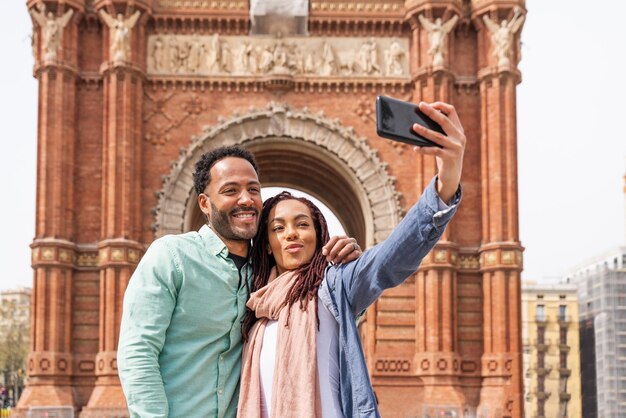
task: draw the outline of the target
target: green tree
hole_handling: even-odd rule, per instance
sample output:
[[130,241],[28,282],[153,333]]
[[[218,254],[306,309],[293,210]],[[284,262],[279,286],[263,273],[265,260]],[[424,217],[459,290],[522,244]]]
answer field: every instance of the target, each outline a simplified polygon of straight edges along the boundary
[[0,305],[0,372],[5,380],[5,385],[19,395],[23,386],[23,382],[25,366],[30,344],[30,319],[28,313],[29,306],[20,306],[14,301],[3,301]]

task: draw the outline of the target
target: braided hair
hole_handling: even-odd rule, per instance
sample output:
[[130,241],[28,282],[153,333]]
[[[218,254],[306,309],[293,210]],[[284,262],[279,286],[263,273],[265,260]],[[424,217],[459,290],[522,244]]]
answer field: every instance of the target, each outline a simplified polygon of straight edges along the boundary
[[[253,270],[251,287],[249,289],[250,294],[267,285],[271,270],[276,264],[274,256],[268,253],[267,249],[269,245],[268,232],[269,212],[280,202],[286,200],[296,200],[306,205],[310,210],[316,234],[316,246],[314,254],[311,260],[298,268],[290,290],[282,306],[290,307],[298,301],[301,310],[305,311],[311,298],[315,304],[316,317],[319,327],[319,317],[317,311],[317,291],[323,279],[325,269],[328,264],[326,258],[322,253],[322,248],[329,239],[328,227],[325,219],[319,208],[306,198],[294,196],[286,190],[268,199],[264,202],[259,225],[250,253],[250,258]],[[248,340],[249,332],[257,319],[254,312],[248,308],[242,321],[242,334],[244,341]],[[289,310],[287,320],[287,324],[290,316]]]

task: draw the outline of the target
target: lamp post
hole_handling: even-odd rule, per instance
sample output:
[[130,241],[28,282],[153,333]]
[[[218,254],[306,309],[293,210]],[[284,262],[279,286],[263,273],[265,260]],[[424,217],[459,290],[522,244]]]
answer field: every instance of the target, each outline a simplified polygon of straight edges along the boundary
[[23,368],[19,368],[16,372],[16,390],[15,401],[16,405],[22,393],[24,385],[24,370]]

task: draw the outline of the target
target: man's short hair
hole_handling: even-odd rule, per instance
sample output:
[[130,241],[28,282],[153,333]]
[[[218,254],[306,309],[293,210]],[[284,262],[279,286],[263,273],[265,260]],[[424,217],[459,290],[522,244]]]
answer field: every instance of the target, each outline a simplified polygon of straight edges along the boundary
[[224,158],[231,157],[241,158],[247,160],[253,167],[258,177],[259,171],[255,158],[251,152],[237,145],[216,148],[202,155],[195,166],[195,172],[193,173],[194,187],[197,195],[202,194],[211,180],[210,173],[211,168],[218,162]]

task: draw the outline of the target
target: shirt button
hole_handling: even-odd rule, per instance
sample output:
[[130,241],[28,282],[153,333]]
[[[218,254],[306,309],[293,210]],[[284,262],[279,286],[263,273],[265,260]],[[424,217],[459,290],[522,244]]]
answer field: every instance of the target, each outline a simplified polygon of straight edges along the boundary
[[219,358],[222,363],[224,360],[224,356],[222,355],[221,354]]
[[218,395],[219,393],[221,395],[223,392],[222,388],[221,390],[220,388],[218,391]]

